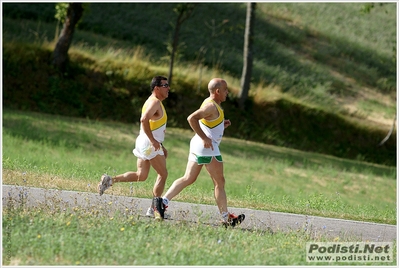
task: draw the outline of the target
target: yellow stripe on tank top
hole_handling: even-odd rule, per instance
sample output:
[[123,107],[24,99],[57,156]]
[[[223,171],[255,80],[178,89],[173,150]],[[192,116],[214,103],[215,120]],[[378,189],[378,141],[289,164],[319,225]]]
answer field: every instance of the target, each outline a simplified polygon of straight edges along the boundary
[[208,100],[205,100],[201,106],[201,107],[208,103],[209,102],[213,102],[216,106],[219,112],[219,117],[214,120],[210,121],[203,119],[200,120],[201,123],[210,128],[213,128],[224,122],[224,113],[220,106],[214,101],[210,99],[206,99]]
[[[163,114],[161,118],[157,120],[149,120],[150,127],[151,131],[153,131],[161,127],[167,123],[167,116],[166,111],[161,101],[160,103],[162,108]],[[147,107],[147,103],[146,102],[142,109],[142,113],[144,113],[144,112]]]

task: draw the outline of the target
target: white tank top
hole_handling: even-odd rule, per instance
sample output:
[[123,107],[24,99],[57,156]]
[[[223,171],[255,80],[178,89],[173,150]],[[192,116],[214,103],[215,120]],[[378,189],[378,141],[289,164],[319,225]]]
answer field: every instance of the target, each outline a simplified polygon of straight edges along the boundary
[[[161,101],[160,102],[162,109],[162,117],[156,120],[149,120],[150,128],[155,139],[159,142],[163,142],[165,137],[166,126],[167,120],[167,116],[166,111]],[[153,98],[159,100],[156,98],[151,96],[144,104],[142,108],[142,114],[146,111],[148,103],[149,100]],[[140,129],[140,134],[145,134],[144,130]]]
[[215,101],[210,98],[206,98],[203,102],[201,106],[202,107],[210,102],[214,103],[219,113],[219,115],[216,119],[210,120],[201,119],[200,122],[200,126],[203,131],[206,135],[208,137],[218,144],[219,145],[222,139],[224,131],[224,113],[222,108]]

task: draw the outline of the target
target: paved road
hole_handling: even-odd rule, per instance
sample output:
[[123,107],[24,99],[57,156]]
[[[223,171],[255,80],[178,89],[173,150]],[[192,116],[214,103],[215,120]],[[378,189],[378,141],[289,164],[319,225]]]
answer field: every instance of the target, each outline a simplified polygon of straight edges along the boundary
[[[328,218],[295,214],[256,210],[244,208],[230,208],[231,212],[238,214],[242,213],[246,215],[246,219],[238,228],[250,230],[261,230],[273,232],[294,230],[307,232],[315,237],[322,235],[351,239],[347,241],[391,242],[397,240],[397,226],[393,225]],[[61,190],[56,190],[18,186],[2,185],[2,196],[3,206],[13,203],[16,204],[23,202],[27,205],[33,207],[40,207],[45,206],[57,210],[63,210],[69,208],[76,208],[106,213],[111,215],[117,211],[134,215],[145,217],[145,213],[151,202],[150,198],[148,199],[104,194],[103,197],[93,193]],[[215,225],[219,224],[219,218],[217,214],[217,207],[214,205],[209,205],[195,204],[171,201],[170,205],[167,212],[172,218],[166,222],[183,221],[201,222],[207,224]]]

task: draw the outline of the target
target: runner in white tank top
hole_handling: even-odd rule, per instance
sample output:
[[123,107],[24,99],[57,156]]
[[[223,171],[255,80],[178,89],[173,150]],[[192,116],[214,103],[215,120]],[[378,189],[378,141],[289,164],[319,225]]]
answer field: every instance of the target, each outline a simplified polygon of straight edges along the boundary
[[199,164],[207,164],[211,162],[212,157],[214,157],[221,162],[222,160],[221,154],[219,149],[219,145],[222,139],[224,131],[224,114],[223,110],[220,105],[216,103],[213,99],[208,98],[203,101],[201,108],[209,103],[213,103],[217,109],[219,115],[216,119],[208,120],[204,119],[204,118],[200,120],[200,129],[204,132],[206,136],[212,140],[213,149],[211,148],[205,148],[203,141],[199,135],[197,134],[191,139],[190,144],[190,153],[188,158],[190,162],[191,161],[197,162]]
[[129,171],[112,177],[106,174],[103,175],[98,185],[98,191],[100,195],[115,183],[120,182],[138,182],[147,180],[151,166],[157,173],[157,177],[153,189],[153,201],[146,214],[160,220],[164,220],[164,213],[166,206],[164,206],[161,196],[164,190],[165,184],[168,174],[166,164],[167,151],[162,143],[165,137],[166,124],[167,120],[167,115],[164,107],[162,101],[168,97],[170,88],[166,77],[160,76],[154,76],[150,85],[152,93],[143,105],[140,121],[140,133],[136,139],[135,148],[133,152],[137,159],[137,171]]
[[163,197],[163,201],[167,206],[169,201],[178,194],[186,187],[194,183],[197,179],[201,171],[202,167],[206,168],[214,184],[214,196],[222,221],[225,226],[235,226],[241,223],[245,218],[245,214],[236,215],[228,211],[226,193],[224,188],[226,183],[223,170],[223,163],[219,148],[219,145],[223,137],[224,129],[231,124],[230,120],[225,120],[223,110],[220,104],[226,100],[228,93],[227,83],[224,79],[218,78],[214,78],[208,84],[208,89],[210,94],[209,98],[205,99],[200,108],[189,115],[187,119],[191,127],[196,133],[190,142],[190,151],[184,176],[174,181],[171,186]]
[[[149,103],[151,101],[159,102],[161,106],[162,110],[162,114],[160,118],[154,120],[152,119],[149,120],[150,129],[155,140],[156,140],[160,143],[164,142],[166,127],[167,119],[167,115],[164,107],[161,101],[159,101],[155,96],[150,96],[147,100],[143,106],[142,111],[143,115],[146,111]],[[141,124],[140,130],[140,134],[136,139],[135,148],[133,152],[136,157],[146,160],[150,160],[157,155],[164,155],[163,150],[155,150],[150,141],[147,135],[144,131]]]

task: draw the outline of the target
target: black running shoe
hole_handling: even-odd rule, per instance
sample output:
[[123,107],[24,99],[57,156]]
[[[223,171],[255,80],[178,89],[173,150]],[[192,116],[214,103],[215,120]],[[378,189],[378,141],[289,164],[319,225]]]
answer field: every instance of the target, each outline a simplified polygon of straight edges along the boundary
[[227,221],[224,221],[223,223],[226,228],[229,226],[234,227],[237,225],[241,224],[242,220],[243,222],[245,218],[245,215],[243,214],[238,215],[238,216],[232,213],[230,213],[229,212]]
[[166,209],[165,204],[164,206],[163,199],[160,197],[154,197],[153,201],[154,205],[154,216],[156,220],[163,220],[164,218],[164,213]]

